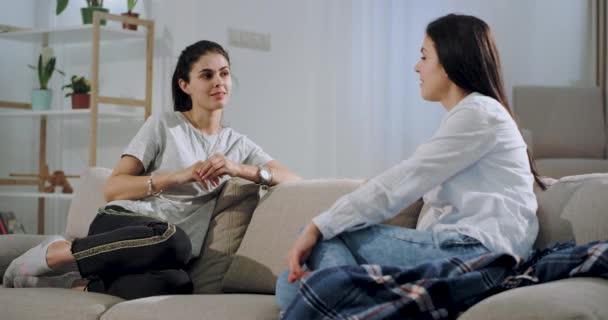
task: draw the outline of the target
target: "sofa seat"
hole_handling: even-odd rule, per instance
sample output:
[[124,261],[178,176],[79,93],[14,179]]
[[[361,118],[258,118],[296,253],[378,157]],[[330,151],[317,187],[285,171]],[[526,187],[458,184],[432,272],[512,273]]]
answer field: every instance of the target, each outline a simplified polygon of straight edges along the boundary
[[212,295],[157,296],[123,302],[114,306],[102,316],[100,320],[116,320],[121,319],[144,320],[189,319],[211,320],[216,319],[251,319],[260,320],[277,319],[279,311],[275,304],[274,295],[247,294],[210,294]]
[[487,298],[476,304],[460,316],[458,320],[472,320],[483,319],[490,320],[541,319],[606,319],[608,312],[608,280],[597,278],[572,278],[552,282],[509,290]]
[[0,315],[0,319],[20,319],[55,320],[59,319],[66,320],[90,320],[99,319],[103,313],[116,304],[125,300],[109,295],[96,293],[54,288],[0,288],[0,299],[2,307],[2,311]]

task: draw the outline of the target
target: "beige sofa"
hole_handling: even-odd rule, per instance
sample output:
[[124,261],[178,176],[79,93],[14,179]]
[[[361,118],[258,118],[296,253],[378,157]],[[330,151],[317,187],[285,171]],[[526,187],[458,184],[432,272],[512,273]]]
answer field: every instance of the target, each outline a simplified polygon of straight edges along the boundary
[[[283,258],[293,240],[297,230],[321,210],[328,207],[340,196],[357,187],[362,182],[348,179],[312,180],[286,184],[273,188],[258,202],[258,186],[233,179],[223,189],[202,253],[203,259],[195,260],[189,270],[195,286],[196,295],[163,296],[127,301],[109,295],[52,288],[28,288],[24,289],[0,288],[0,319],[131,319],[277,319],[278,313],[273,297],[275,277],[284,269]],[[461,315],[459,319],[608,319],[608,280],[597,278],[576,278],[511,290],[488,298]],[[562,178],[547,191],[538,194],[540,209],[538,214],[541,227],[536,246],[543,247],[552,242],[576,238],[579,243],[608,237],[608,173]],[[73,237],[86,233],[87,226],[97,207],[102,205],[101,186],[109,173],[108,169],[94,168],[83,174],[80,186],[71,205],[66,230],[67,235]],[[24,235],[0,236],[0,276],[11,260],[41,240],[40,236]],[[411,227],[415,226],[421,204],[417,202],[389,223]]]

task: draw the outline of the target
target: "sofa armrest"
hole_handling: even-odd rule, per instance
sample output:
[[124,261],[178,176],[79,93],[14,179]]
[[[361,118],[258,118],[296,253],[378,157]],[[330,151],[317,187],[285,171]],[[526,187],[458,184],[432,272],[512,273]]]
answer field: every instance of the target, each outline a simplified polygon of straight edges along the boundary
[[0,284],[6,269],[11,262],[26,251],[40,243],[47,237],[43,235],[11,234],[0,236]]

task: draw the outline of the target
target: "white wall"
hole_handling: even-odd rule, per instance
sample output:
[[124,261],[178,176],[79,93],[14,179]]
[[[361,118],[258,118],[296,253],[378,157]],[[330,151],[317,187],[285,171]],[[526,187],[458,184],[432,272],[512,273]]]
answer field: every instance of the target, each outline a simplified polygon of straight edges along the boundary
[[[477,15],[487,21],[494,30],[502,57],[507,90],[518,84],[593,85],[594,64],[590,17],[590,1],[546,0],[515,0],[485,1],[481,0],[383,1],[345,0],[327,1],[237,0],[215,1],[187,0],[148,0],[138,2],[136,10],[156,22],[153,107],[155,113],[171,110],[170,78],[178,55],[184,47],[198,40],[209,39],[225,45],[231,56],[234,74],[238,81],[231,104],[226,110],[224,122],[249,136],[271,154],[306,178],[327,177],[370,177],[405,157],[433,133],[443,112],[439,105],[422,101],[419,96],[418,77],[413,71],[426,24],[436,17],[453,11]],[[122,96],[143,96],[143,40],[121,44],[107,44],[102,47],[103,72],[101,79],[101,93]],[[36,171],[37,137],[37,121],[0,118],[0,150],[5,150],[0,159],[0,178],[14,171]],[[49,163],[52,170],[81,171],[87,164],[88,122],[60,121],[49,125]],[[24,64],[33,63],[38,51],[31,46],[0,41],[1,98],[27,101],[34,77]],[[79,2],[73,0],[61,16],[54,16],[54,0],[12,1],[0,14],[0,23],[43,28],[80,25]],[[69,108],[69,103],[57,90],[73,74],[89,74],[89,46],[55,46],[59,65],[69,74],[63,79],[55,75],[51,85],[56,89],[54,108]],[[140,124],[106,121],[100,128],[99,165],[111,167]],[[271,34],[271,51],[266,52],[227,46],[227,28],[241,29]],[[20,212],[28,224],[33,225],[35,205],[19,200],[0,198],[0,210],[6,208]],[[55,201],[49,205],[49,214],[58,218],[47,224],[50,232],[60,230],[67,204]],[[373,65],[373,59],[391,59],[395,69],[376,74],[371,68],[361,69],[359,64]],[[105,5],[114,13],[124,12],[125,0],[106,0]],[[354,92],[368,89],[371,82],[374,88],[384,88],[387,97]],[[371,42],[375,47],[364,47]]]

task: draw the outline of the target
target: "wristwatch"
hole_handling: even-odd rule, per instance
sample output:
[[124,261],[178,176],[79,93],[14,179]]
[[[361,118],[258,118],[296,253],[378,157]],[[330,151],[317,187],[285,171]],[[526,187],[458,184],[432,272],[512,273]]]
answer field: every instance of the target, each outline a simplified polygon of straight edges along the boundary
[[258,169],[258,173],[259,183],[262,185],[270,186],[273,178],[272,170],[269,168],[265,166],[259,166]]

